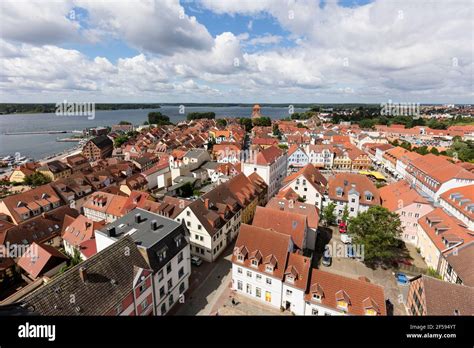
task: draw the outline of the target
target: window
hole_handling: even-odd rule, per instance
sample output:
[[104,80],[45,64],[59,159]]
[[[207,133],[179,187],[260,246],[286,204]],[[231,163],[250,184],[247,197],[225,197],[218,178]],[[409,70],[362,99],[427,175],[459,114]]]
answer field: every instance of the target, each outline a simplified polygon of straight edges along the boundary
[[158,273],[158,281],[162,281],[164,279],[164,275],[162,270],[161,269]]
[[237,273],[240,274],[242,274],[242,268],[238,267],[237,269]]
[[163,303],[161,307],[161,314],[164,315],[166,314],[166,303]]
[[253,293],[252,292],[251,284],[247,284],[246,288],[246,292],[249,294]]
[[186,214],[188,215],[186,216],[188,216],[192,215],[191,214],[190,210],[189,212],[188,210]]
[[238,256],[238,261],[243,262],[244,260],[244,256],[240,254]]
[[289,296],[293,295],[292,294],[292,290],[288,289],[286,291],[286,295]]
[[355,203],[355,198],[352,198],[351,201],[353,203]]
[[198,230],[201,230],[202,228],[202,227],[199,223],[198,225]]
[[265,293],[265,301],[267,302],[271,302],[271,292],[267,291]]
[[258,267],[258,262],[255,258],[253,261],[252,259],[252,266],[254,267]]
[[184,269],[185,268],[181,267],[178,272],[178,275],[179,279],[183,277],[184,273]]
[[199,240],[202,241],[204,240],[204,237],[203,236],[199,236]]
[[267,265],[266,268],[266,272],[274,273],[273,272],[273,266],[269,265]]
[[183,252],[180,252],[178,255],[178,264],[182,262],[183,260]]
[[140,294],[144,292],[146,289],[146,284],[144,283],[142,283],[139,288],[139,290]]
[[172,268],[171,262],[169,262],[166,267],[166,271],[168,275],[170,272],[171,274]]
[[173,287],[172,283],[172,279],[170,278],[167,283],[168,287],[168,291],[171,291],[172,285]]
[[447,274],[450,275],[451,275],[452,271],[452,266],[448,264],[447,269]]
[[165,288],[163,285],[160,289],[159,294],[161,299],[162,298],[165,296]]
[[165,247],[163,248],[157,252],[160,263],[161,262],[166,258],[167,252],[167,247]]
[[179,293],[182,294],[185,290],[185,284],[186,283],[182,282],[179,287]]
[[318,315],[318,310],[313,308],[312,311],[312,315]]
[[141,304],[142,310],[145,310],[148,306],[148,302],[146,298]]
[[266,278],[266,283],[270,285],[272,284],[272,280],[270,278]]
[[169,297],[169,305],[170,307],[174,304],[174,300],[173,295],[172,293]]
[[187,221],[186,224],[189,228],[191,225],[190,221]]
[[261,281],[262,277],[260,274],[256,274],[256,279],[257,281]]
[[419,218],[420,214],[419,213],[415,213],[415,218]]
[[247,273],[247,277],[251,278],[252,277],[252,273],[249,271],[247,271],[246,275]]
[[237,284],[238,290],[242,291],[243,290],[243,286],[242,281],[239,280]]
[[261,298],[261,289],[257,287],[256,288],[256,297]]

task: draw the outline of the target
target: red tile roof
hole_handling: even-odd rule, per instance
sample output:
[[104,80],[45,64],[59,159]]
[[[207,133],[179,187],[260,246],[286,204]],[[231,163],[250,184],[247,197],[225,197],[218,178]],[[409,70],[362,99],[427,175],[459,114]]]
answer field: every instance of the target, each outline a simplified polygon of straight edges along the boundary
[[[232,262],[237,265],[241,264],[246,267],[252,268],[251,261],[255,258],[258,262],[257,270],[262,273],[266,273],[276,278],[283,280],[284,273],[286,269],[288,254],[291,245],[290,236],[270,230],[245,224],[242,224],[240,230],[235,246],[232,258]],[[266,272],[266,264],[272,264],[274,268],[272,273]],[[238,254],[245,256],[243,263],[238,261]]]
[[447,251],[450,247],[449,243],[454,243],[450,245],[459,245],[470,242],[474,240],[474,232],[468,230],[461,221],[449,215],[441,208],[437,208],[427,214],[418,220],[419,225],[428,236],[438,249],[439,251],[443,252]]
[[258,206],[256,210],[253,222],[254,226],[273,230],[291,236],[296,246],[302,250],[306,234],[306,230],[308,225],[306,216],[300,214],[268,208]]
[[[395,211],[402,207],[405,207],[411,204],[416,202],[418,203],[429,204],[427,200],[420,195],[418,193],[414,188],[412,188],[408,182],[404,180],[400,180],[400,181],[390,184],[379,189],[379,191],[382,203],[382,206],[390,210],[391,211]],[[401,201],[402,206],[398,207]]]
[[53,247],[48,245],[40,244],[33,243],[22,256],[18,261],[18,266],[29,274],[34,278],[38,277],[39,275],[48,271],[68,259],[66,256]]
[[[379,192],[375,186],[366,176],[358,174],[348,173],[339,173],[329,179],[328,188],[328,195],[331,200],[348,201],[348,195],[351,190],[354,190],[359,193],[359,200],[360,204],[369,205],[380,205],[380,197]],[[373,196],[372,200],[367,200],[365,196],[366,191]],[[342,196],[338,196],[336,192],[338,188],[342,189]]]
[[259,152],[256,157],[256,163],[259,165],[269,165],[275,162],[277,158],[283,155],[283,151],[279,148],[274,146],[271,146]]
[[350,278],[316,269],[312,269],[310,286],[308,292],[305,297],[306,300],[314,303],[319,304],[317,300],[313,299],[313,292],[321,296],[321,305],[338,311],[337,300],[343,300],[348,302],[347,313],[354,315],[365,315],[367,309],[372,309],[376,311],[378,315],[387,315],[385,303],[385,297],[383,287],[360,280]]

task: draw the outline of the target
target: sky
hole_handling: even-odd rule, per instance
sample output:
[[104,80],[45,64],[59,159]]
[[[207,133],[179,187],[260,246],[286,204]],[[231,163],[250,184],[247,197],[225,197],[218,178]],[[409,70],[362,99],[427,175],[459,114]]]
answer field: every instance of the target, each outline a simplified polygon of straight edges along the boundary
[[474,103],[473,75],[474,39],[474,2],[470,0],[192,0],[1,0],[0,5],[0,102],[27,102],[40,103],[68,101],[89,102],[273,103],[380,103],[384,102],[455,103]]

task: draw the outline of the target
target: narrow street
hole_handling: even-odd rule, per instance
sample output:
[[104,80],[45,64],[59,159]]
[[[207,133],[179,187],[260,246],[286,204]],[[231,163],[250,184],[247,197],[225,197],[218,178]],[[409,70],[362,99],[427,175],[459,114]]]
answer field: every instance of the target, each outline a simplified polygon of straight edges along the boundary
[[211,264],[203,262],[201,266],[197,267],[193,265],[192,274],[190,278],[190,289],[185,294],[184,303],[177,304],[173,311],[173,315],[210,315],[215,304],[229,285],[231,281],[231,270],[232,268],[231,259],[234,243],[231,243],[224,251],[217,261]]

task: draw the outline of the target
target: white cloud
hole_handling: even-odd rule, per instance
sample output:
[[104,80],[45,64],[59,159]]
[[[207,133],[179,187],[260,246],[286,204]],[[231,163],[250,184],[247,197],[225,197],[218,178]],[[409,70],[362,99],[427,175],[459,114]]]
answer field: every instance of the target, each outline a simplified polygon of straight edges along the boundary
[[[5,98],[23,98],[24,94],[56,97],[55,93],[85,93],[123,100],[134,97],[156,101],[156,95],[178,101],[190,94],[204,101],[242,101],[259,99],[272,102],[359,101],[403,100],[450,102],[468,101],[473,98],[472,83],[473,61],[471,14],[465,9],[469,2],[459,1],[429,2],[429,6],[418,2],[402,1],[394,2],[378,0],[366,5],[352,8],[341,7],[333,0],[320,8],[318,1],[275,0],[245,1],[202,0],[196,14],[204,7],[218,14],[271,15],[289,34],[288,39],[293,41],[291,47],[285,46],[288,41],[273,33],[257,36],[224,32],[212,37],[204,25],[185,13],[177,0],[122,2],[111,3],[88,0],[69,0],[54,8],[48,5],[54,18],[45,10],[31,21],[31,26],[24,25],[33,15],[36,4],[22,12],[25,3],[5,5],[11,18],[2,21],[0,85]],[[122,57],[114,63],[103,57],[89,58],[79,51],[59,47],[61,42],[79,40],[91,42],[105,41],[111,37],[123,41],[142,52],[132,57]],[[77,23],[64,17],[73,4],[88,10],[88,28],[79,28]],[[253,23],[251,18],[247,23],[247,29],[252,31]]]
[[283,38],[282,36],[269,34],[267,35],[258,36],[248,41],[248,44],[253,45],[262,45],[277,44],[281,42]]

